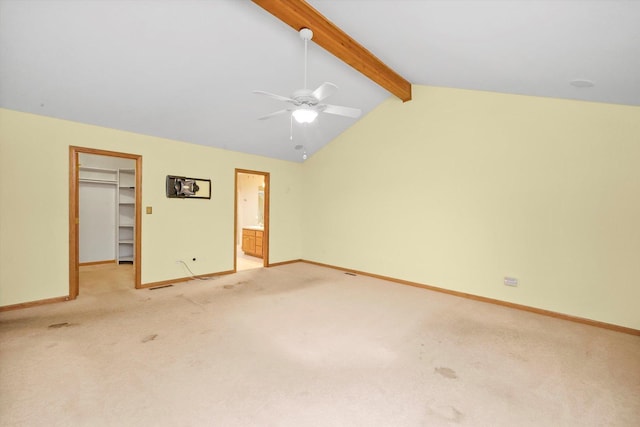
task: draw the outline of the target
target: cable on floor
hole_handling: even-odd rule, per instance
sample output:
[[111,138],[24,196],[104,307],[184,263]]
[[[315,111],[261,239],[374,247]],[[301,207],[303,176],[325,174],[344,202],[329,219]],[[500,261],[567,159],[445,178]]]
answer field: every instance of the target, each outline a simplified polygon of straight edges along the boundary
[[202,277],[196,276],[186,263],[182,260],[177,261],[181,263],[184,265],[191,275],[191,278],[198,280],[214,280],[217,278],[215,277]]

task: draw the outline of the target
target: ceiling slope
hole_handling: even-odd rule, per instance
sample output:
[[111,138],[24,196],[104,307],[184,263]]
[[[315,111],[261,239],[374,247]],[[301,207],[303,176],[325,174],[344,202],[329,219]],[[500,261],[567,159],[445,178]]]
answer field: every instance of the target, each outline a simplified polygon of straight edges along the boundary
[[[358,121],[330,114],[320,115],[312,125],[294,124],[286,113],[268,120],[257,119],[281,107],[280,102],[252,93],[257,89],[289,96],[304,83],[304,44],[290,26],[313,26],[300,8],[298,22],[284,23],[250,0],[0,0],[0,107],[18,111],[301,163],[304,151],[311,156]],[[307,0],[311,8],[413,84],[636,106],[640,106],[640,1],[618,0],[419,0]],[[322,29],[312,28],[317,35],[308,47],[308,86],[315,87],[328,80],[340,87],[330,98],[331,104],[361,108],[363,118],[396,91],[378,84],[329,52],[341,47],[320,47]],[[592,81],[592,86],[570,84],[577,80]],[[287,5],[303,4],[287,0]]]

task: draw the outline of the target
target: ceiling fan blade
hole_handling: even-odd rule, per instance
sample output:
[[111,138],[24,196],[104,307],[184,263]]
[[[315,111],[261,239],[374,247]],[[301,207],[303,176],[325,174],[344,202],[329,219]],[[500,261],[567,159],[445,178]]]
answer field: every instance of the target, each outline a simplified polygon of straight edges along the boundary
[[325,82],[312,92],[312,95],[319,101],[323,100],[334,93],[339,88],[334,84],[329,82]]
[[263,120],[271,118],[271,117],[286,113],[287,112],[292,111],[289,109],[284,109],[266,115],[258,118],[258,120]]
[[331,105],[327,105],[323,108],[322,112],[330,114],[339,115],[354,118],[360,117],[361,113],[360,109],[342,106]]
[[265,95],[280,101],[291,102],[291,103],[295,102],[293,99],[283,96],[264,91],[256,90],[254,90],[253,93],[258,94]]

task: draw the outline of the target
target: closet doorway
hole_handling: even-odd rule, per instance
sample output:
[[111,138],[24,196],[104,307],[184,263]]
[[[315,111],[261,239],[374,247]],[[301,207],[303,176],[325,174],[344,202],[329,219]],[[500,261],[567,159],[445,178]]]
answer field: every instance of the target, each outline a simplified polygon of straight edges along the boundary
[[269,186],[270,177],[269,173],[242,169],[235,169],[235,205],[234,250],[234,271],[239,271],[268,266],[269,246]]
[[82,288],[89,293],[103,293],[122,287],[141,288],[140,256],[141,252],[141,169],[142,159],[140,155],[70,146],[69,225],[69,279],[69,299],[76,299]]

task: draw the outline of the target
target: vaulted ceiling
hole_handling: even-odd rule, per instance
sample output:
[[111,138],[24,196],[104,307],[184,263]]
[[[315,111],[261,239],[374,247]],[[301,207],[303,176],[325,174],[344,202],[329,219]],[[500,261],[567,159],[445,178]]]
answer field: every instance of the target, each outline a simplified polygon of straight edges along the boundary
[[[0,0],[0,107],[177,140],[300,162],[304,151],[311,155],[355,123],[356,119],[323,114],[311,125],[292,124],[287,114],[260,121],[256,118],[283,108],[279,101],[251,93],[257,89],[287,96],[303,86],[304,44],[295,30],[250,0],[41,0]],[[581,1],[565,0],[462,1],[368,0],[309,0],[309,4],[410,83],[640,106],[640,2],[624,0]],[[340,88],[326,102],[360,108],[364,115],[393,94],[312,42],[308,56],[309,87],[314,88],[327,80]]]

